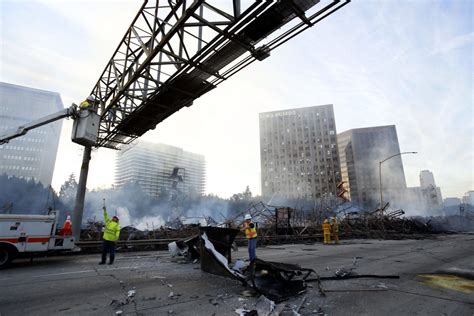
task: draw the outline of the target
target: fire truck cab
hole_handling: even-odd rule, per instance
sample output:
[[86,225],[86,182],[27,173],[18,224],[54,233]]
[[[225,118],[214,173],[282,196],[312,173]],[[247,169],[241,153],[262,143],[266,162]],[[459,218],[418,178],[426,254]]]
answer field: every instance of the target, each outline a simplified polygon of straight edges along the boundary
[[24,254],[28,254],[32,256],[38,253],[73,250],[75,247],[73,235],[59,235],[56,230],[58,223],[58,219],[59,211],[51,210],[48,215],[29,215],[7,214],[0,214],[0,269],[8,267],[13,259]]

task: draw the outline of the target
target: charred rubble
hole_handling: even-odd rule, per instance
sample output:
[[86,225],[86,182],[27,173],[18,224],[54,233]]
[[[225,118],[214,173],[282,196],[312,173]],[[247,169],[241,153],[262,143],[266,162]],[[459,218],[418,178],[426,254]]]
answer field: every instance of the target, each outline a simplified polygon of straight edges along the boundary
[[[387,239],[424,238],[436,233],[448,233],[454,231],[472,231],[474,227],[474,214],[468,214],[461,216],[454,215],[443,217],[404,217],[404,210],[389,210],[389,203],[382,208],[370,211],[355,211],[351,206],[345,207],[306,210],[293,208],[285,206],[269,206],[262,202],[250,204],[248,208],[237,214],[222,221],[218,221],[211,217],[191,218],[180,216],[159,227],[147,230],[140,230],[131,226],[122,227],[119,241],[128,242],[141,240],[146,241],[170,240],[178,242],[181,249],[185,249],[187,243],[200,233],[200,227],[212,227],[237,228],[242,222],[245,214],[251,214],[253,219],[257,226],[260,244],[269,244],[305,241],[319,241],[322,237],[322,224],[324,219],[336,217],[339,224],[340,238],[372,238]],[[81,232],[81,240],[85,242],[99,241],[102,236],[103,222],[89,220]],[[236,243],[245,243],[242,237],[236,237]],[[160,244],[161,249],[169,243],[168,242]]]

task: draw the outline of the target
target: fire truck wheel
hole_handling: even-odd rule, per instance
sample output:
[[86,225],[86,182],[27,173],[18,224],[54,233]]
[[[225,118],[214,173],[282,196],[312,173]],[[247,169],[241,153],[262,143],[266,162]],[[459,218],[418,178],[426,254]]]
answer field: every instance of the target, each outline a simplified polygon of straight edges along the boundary
[[13,251],[10,250],[5,247],[0,246],[0,269],[3,269],[8,267],[13,259],[14,254]]

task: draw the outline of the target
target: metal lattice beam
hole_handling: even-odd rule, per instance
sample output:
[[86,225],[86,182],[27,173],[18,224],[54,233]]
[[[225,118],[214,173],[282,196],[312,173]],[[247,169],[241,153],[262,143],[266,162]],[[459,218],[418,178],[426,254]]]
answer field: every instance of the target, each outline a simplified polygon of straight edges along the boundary
[[350,2],[350,0],[327,0],[322,3],[318,0],[254,1],[244,7],[240,1],[207,1],[203,0],[187,1],[155,1],[145,1],[104,70],[92,91],[93,95],[100,101],[99,113],[101,117],[98,147],[117,148],[134,140],[183,107],[192,105],[193,101],[256,60],[262,60],[269,56],[269,52]]

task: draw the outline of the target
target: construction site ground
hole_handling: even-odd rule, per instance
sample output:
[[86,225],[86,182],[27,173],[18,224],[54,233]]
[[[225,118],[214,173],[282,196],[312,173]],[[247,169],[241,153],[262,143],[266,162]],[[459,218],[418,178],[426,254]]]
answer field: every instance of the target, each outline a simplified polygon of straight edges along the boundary
[[[244,287],[236,281],[201,271],[199,263],[184,263],[181,257],[172,258],[166,251],[118,253],[114,265],[98,265],[100,254],[37,258],[31,262],[25,259],[16,261],[12,268],[0,272],[0,315],[115,315],[121,311],[123,315],[237,315],[235,310],[239,308],[253,309],[258,297],[249,296]],[[356,257],[355,272],[361,274],[400,275],[400,279],[379,279],[371,278],[324,281],[320,283],[327,296],[321,296],[316,283],[310,283],[307,292],[282,303],[297,306],[303,302],[299,311],[302,315],[466,315],[474,315],[474,280],[455,276],[436,274],[454,268],[474,271],[474,235],[469,234],[437,235],[432,238],[419,240],[342,240],[340,245],[304,244],[291,244],[261,247],[257,249],[257,256],[264,260],[298,264],[316,270],[320,276],[332,276],[339,267],[351,267]],[[246,259],[247,249],[241,246],[238,251],[232,253],[233,259]]]

